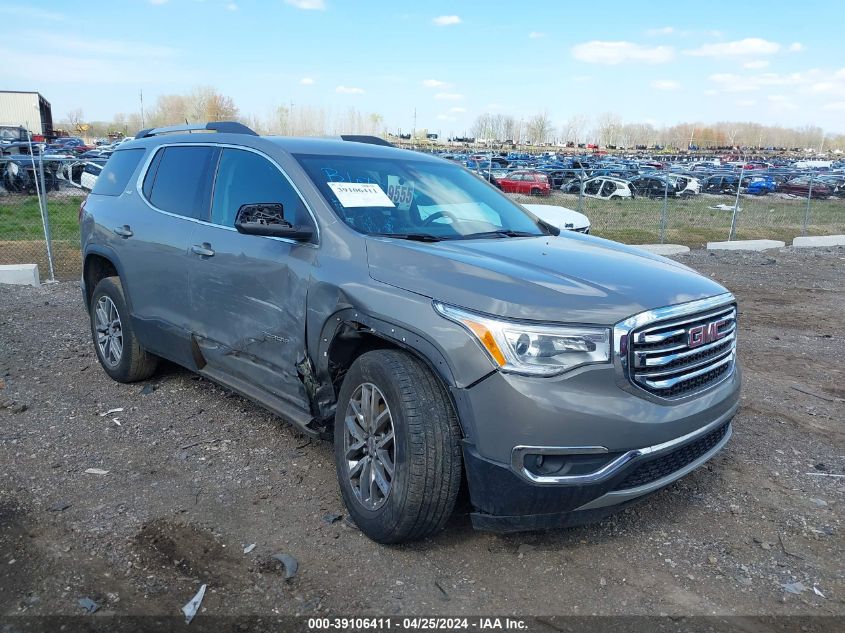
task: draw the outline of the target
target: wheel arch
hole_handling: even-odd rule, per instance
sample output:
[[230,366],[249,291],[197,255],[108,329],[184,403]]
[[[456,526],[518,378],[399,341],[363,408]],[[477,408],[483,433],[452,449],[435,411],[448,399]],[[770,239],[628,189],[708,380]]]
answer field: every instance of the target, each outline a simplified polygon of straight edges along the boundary
[[124,292],[124,299],[131,313],[132,307],[130,296],[120,262],[112,250],[102,247],[91,247],[86,251],[83,263],[82,281],[83,285],[83,296],[86,309],[90,309],[90,301],[97,283],[105,277],[114,276],[120,277]]
[[347,308],[335,312],[326,320],[322,329],[314,364],[314,372],[316,380],[315,404],[324,420],[332,419],[341,385],[346,372],[355,360],[366,352],[379,349],[397,349],[405,351],[423,363],[441,382],[460,420],[460,409],[454,399],[453,388],[457,385],[452,369],[442,352],[422,334],[372,316],[366,312],[352,308]]

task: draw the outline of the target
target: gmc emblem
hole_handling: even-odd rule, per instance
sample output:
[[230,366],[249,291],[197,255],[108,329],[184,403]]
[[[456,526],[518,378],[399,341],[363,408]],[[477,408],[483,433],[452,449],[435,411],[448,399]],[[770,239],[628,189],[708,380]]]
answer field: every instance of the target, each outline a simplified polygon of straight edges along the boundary
[[688,330],[688,347],[693,348],[724,338],[728,332],[720,332],[720,328],[728,322],[725,318],[709,323],[693,327]]

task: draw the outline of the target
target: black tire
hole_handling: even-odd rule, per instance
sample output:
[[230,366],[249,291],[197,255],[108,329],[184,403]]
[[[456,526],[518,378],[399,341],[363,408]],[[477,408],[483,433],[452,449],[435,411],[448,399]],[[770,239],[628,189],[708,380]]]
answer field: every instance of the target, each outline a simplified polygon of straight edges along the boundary
[[539,196],[540,194],[540,190],[536,188],[532,188],[530,192],[530,195],[535,196]]
[[[141,347],[135,335],[124,296],[120,277],[113,276],[102,279],[96,286],[92,295],[90,307],[90,324],[94,348],[103,369],[113,380],[124,383],[135,382],[149,378],[155,371],[159,358],[149,353]],[[99,333],[97,329],[98,309],[102,298],[107,307],[110,300],[118,316],[121,341],[119,358],[114,358],[110,353],[107,359],[98,341]],[[110,352],[112,348],[106,348]]]
[[[376,542],[388,544],[422,539],[443,529],[452,513],[461,483],[462,465],[460,441],[461,436],[456,414],[444,386],[424,364],[406,352],[397,350],[378,350],[363,354],[353,364],[346,375],[340,391],[335,419],[335,460],[341,492],[350,515],[362,532]],[[344,454],[344,444],[347,432],[346,415],[350,401],[362,386],[368,384],[376,386],[383,396],[392,421],[394,460],[394,469],[389,490],[377,508],[371,509],[358,496],[351,480],[349,463]]]

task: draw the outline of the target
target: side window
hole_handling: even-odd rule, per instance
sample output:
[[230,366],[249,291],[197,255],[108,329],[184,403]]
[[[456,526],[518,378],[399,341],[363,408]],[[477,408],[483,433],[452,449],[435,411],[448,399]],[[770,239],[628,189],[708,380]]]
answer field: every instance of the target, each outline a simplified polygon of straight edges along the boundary
[[92,193],[101,195],[118,196],[122,194],[139,163],[145,151],[144,149],[131,149],[114,152],[108,159],[93,188]]
[[218,149],[208,146],[169,146],[158,151],[149,168],[143,184],[143,190],[152,205],[164,211],[196,219],[207,220],[210,194],[212,166],[218,153]]
[[239,209],[243,204],[260,203],[282,203],[285,221],[295,225],[309,224],[309,216],[300,197],[285,177],[274,164],[262,156],[253,152],[235,149],[223,149],[214,186],[211,221],[216,224],[232,227]]

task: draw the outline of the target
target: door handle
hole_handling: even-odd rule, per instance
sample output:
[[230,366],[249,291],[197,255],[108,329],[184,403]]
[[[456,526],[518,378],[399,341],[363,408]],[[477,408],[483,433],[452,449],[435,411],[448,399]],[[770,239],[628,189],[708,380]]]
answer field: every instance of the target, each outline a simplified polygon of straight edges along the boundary
[[134,235],[129,225],[124,225],[121,227],[117,227],[112,230],[117,235],[124,238],[128,238]]
[[194,253],[203,257],[210,257],[214,255],[215,251],[211,249],[211,245],[205,241],[202,245],[195,245],[191,246],[191,251]]

